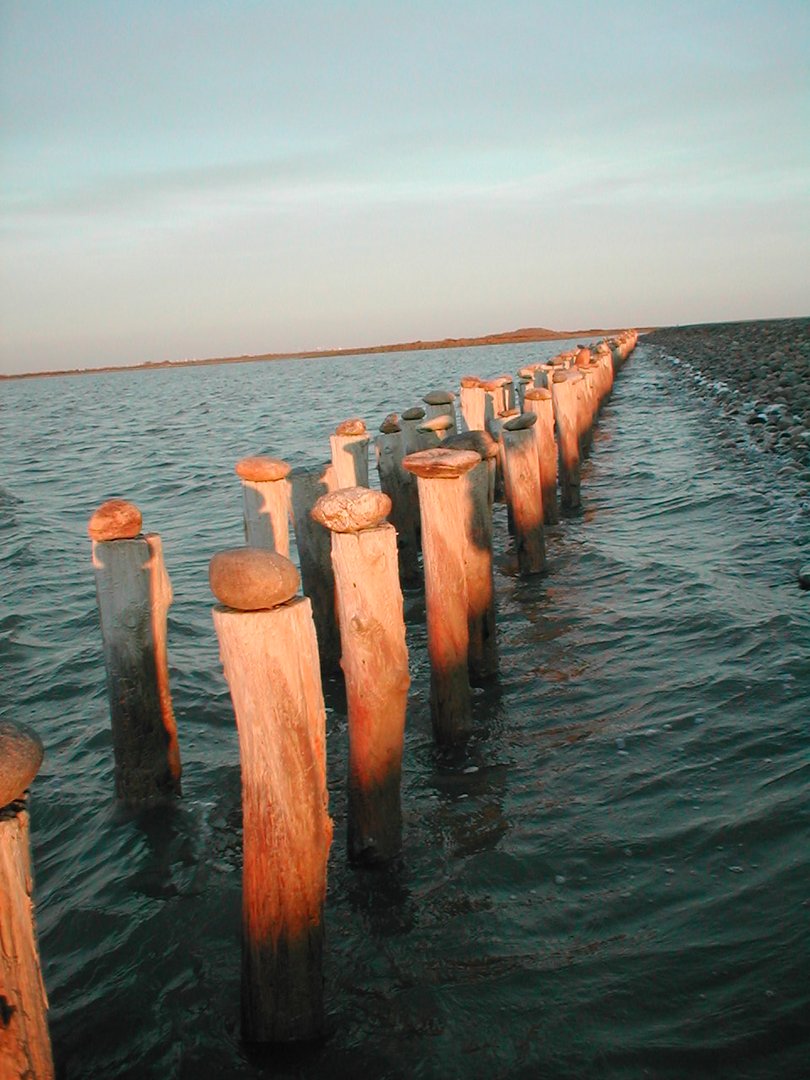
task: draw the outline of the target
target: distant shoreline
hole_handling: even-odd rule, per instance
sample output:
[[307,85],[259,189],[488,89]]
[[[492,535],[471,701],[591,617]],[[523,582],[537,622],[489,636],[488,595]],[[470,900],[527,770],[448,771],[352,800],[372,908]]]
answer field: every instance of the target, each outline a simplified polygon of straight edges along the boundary
[[[527,328],[484,336],[423,341],[374,346],[273,353],[216,358],[145,362],[129,365],[109,365],[98,367],[0,375],[0,380],[41,378],[121,372],[227,364],[260,362],[293,359],[313,359],[355,355],[378,354],[505,344],[517,344],[582,337],[607,336],[621,332],[626,327],[610,329],[593,329],[568,331],[556,331],[544,328]],[[637,328],[642,333],[656,328]]]

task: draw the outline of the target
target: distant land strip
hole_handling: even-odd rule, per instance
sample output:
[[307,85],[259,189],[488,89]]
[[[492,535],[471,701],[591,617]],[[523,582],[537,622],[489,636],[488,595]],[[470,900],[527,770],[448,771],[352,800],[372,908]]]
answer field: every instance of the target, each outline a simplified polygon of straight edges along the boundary
[[[591,329],[571,331],[556,331],[539,327],[522,329],[477,337],[451,338],[429,341],[416,341],[385,345],[260,354],[218,358],[151,361],[127,365],[110,365],[97,367],[0,375],[0,379],[43,378],[70,375],[90,375],[109,372],[155,370],[169,368],[257,362],[293,359],[311,359],[352,355],[364,355],[507,344],[516,344],[581,337],[608,336],[622,332],[626,327],[610,329]],[[657,327],[634,327],[642,334]]]

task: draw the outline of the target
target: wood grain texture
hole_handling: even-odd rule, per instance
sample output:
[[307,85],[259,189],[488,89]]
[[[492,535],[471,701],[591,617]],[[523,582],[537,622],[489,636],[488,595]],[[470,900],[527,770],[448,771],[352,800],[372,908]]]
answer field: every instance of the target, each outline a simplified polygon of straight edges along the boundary
[[165,618],[173,595],[163,559],[161,538],[152,534],[137,539],[93,542],[93,555],[98,605],[101,624],[113,737],[116,795],[129,802],[151,801],[180,793],[180,758],[169,684]]
[[410,683],[402,595],[399,582],[396,531],[392,525],[385,524],[356,533],[332,533],[332,546],[342,650],[342,666],[346,684],[349,735],[348,818],[348,849],[351,860],[374,864],[394,857],[401,849],[400,781],[408,689]]
[[464,477],[428,478],[417,478],[422,526],[422,539],[429,656],[431,664],[431,714],[435,739],[441,746],[462,743],[471,733],[471,704],[468,664],[469,637],[466,550],[471,511]]
[[242,1029],[247,1041],[270,1042],[317,1038],[323,1032],[323,912],[328,854],[333,826],[328,814],[325,761],[325,713],[319,675],[317,646],[309,599],[299,598],[271,611],[241,612],[215,606],[213,614],[224,672],[230,689],[239,736],[242,777],[243,830]]
[[336,488],[361,486],[368,487],[368,449],[370,437],[366,434],[347,434],[343,435],[333,434],[330,438],[332,461],[335,472]]
[[289,480],[282,478],[274,481],[261,481],[243,480],[243,512],[245,541],[248,546],[265,548],[289,558],[290,545],[289,538],[289,521],[291,513]]
[[542,494],[536,445],[532,427],[513,430],[504,429],[502,436],[504,452],[505,487],[513,521],[515,546],[520,574],[527,575],[542,573],[546,565],[543,521]]
[[419,564],[418,521],[418,497],[412,476],[403,467],[402,462],[405,455],[404,437],[401,430],[379,435],[375,441],[375,453],[381,490],[389,496],[392,505],[389,520],[396,530],[399,559],[399,571],[402,582],[406,584],[414,584],[422,578]]
[[468,675],[472,685],[478,685],[494,677],[498,670],[498,655],[492,551],[492,503],[494,491],[494,458],[485,459],[461,478],[466,489],[464,497],[471,509],[467,522],[469,527],[465,553],[465,560],[468,614]]
[[555,436],[553,398],[536,398],[530,393],[524,398],[524,408],[535,413],[538,419],[533,429],[538,458],[541,486],[544,524],[556,524],[559,520],[559,507],[557,490],[558,470],[558,449]]
[[578,509],[581,505],[581,469],[577,422],[577,401],[575,384],[570,380],[552,381],[552,389],[555,420],[558,438],[559,461],[560,501],[562,507],[566,509]]
[[32,895],[33,891],[29,842],[29,819],[26,794],[0,810],[0,1080],[51,1080],[54,1072],[47,1018],[48,1003],[40,966]]
[[311,518],[311,510],[318,498],[336,489],[337,483],[332,464],[315,469],[296,469],[290,474],[293,523],[296,537],[303,592],[311,601],[313,618],[316,630],[321,668],[325,674],[339,673],[340,639],[337,618],[334,574],[331,558],[331,534],[324,526]]

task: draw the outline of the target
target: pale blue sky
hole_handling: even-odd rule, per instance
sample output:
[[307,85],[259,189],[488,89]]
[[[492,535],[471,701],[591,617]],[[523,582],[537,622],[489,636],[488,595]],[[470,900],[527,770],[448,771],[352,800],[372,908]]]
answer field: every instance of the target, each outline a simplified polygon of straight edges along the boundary
[[2,229],[0,372],[367,344],[485,333],[538,325],[564,329],[810,314],[810,3],[798,2],[568,3],[398,3],[103,0],[5,0],[0,7],[0,86]]

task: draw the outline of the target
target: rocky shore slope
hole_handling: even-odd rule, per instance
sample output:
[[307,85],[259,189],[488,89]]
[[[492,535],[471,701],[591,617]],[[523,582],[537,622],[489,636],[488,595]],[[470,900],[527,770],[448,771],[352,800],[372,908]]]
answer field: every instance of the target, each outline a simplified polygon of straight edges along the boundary
[[725,412],[739,414],[749,426],[751,436],[761,449],[781,455],[801,472],[803,481],[810,481],[810,318],[696,325],[658,329],[641,337],[639,343],[651,346],[691,368],[697,384],[706,394],[715,396]]

